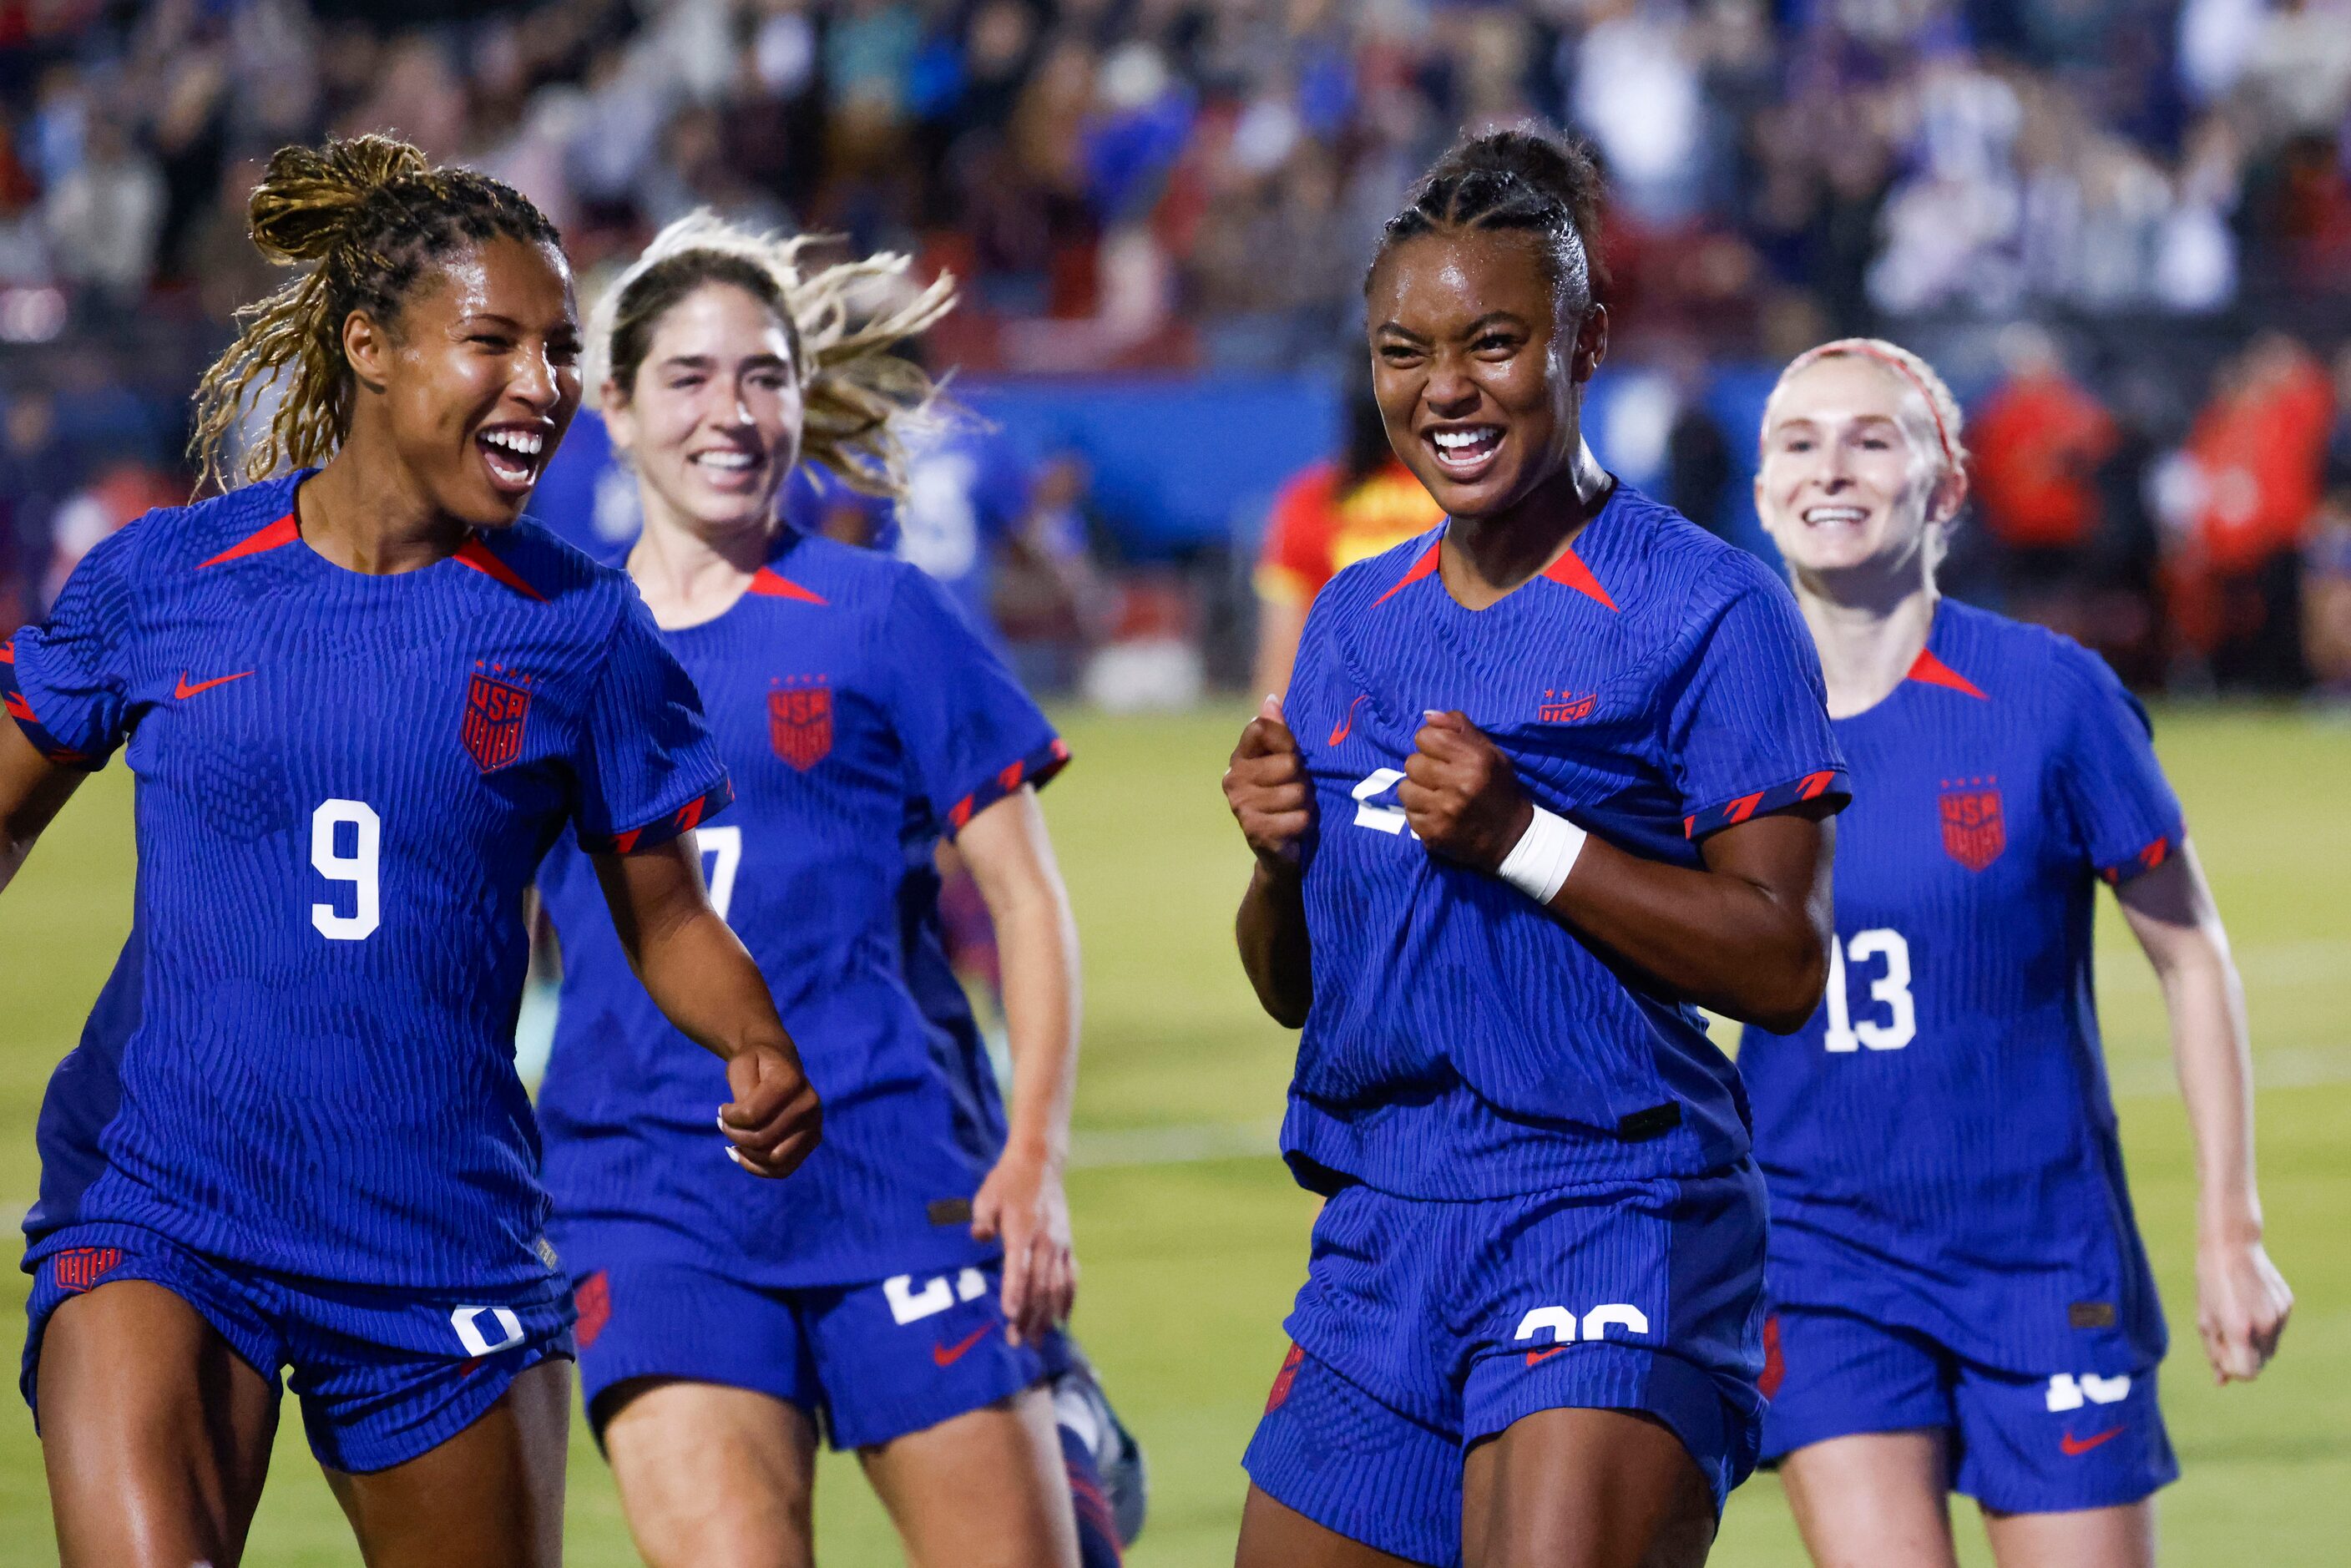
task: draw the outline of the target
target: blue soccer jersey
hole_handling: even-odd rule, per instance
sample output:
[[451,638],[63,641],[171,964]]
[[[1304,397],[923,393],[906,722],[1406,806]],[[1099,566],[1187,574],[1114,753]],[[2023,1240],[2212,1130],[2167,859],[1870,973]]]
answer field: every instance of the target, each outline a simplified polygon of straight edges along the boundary
[[1845,775],[1826,720],[1819,664],[1788,590],[1761,563],[1622,484],[1552,567],[1482,612],[1462,608],[1438,578],[1438,535],[1426,536],[1343,570],[1315,600],[1285,706],[1312,782],[1316,819],[1302,860],[1314,982],[1283,1132],[1283,1150],[1307,1185],[1329,1186],[1332,1172],[1405,1197],[1496,1198],[1574,1182],[1695,1174],[1737,1161],[1748,1148],[1746,1112],[1733,1067],[1709,1041],[1696,1007],[1619,967],[1498,877],[1430,854],[1412,835],[1394,794],[1426,709],[1460,709],[1505,752],[1533,801],[1635,854],[1683,866],[1700,864],[1698,841],[1716,830],[1805,801],[1843,802]]
[[378,577],[340,570],[303,543],[292,508],[298,474],[141,519],[90,552],[47,621],[0,650],[0,684],[15,722],[52,760],[94,768],[120,747],[138,777],[136,934],[84,1044],[59,1067],[42,1114],[42,1233],[75,1224],[140,1226],[208,1258],[325,1281],[432,1291],[519,1287],[547,1279],[535,1122],[511,1061],[527,949],[521,897],[545,849],[567,830],[590,849],[647,846],[692,827],[729,792],[694,693],[629,583],[527,525],[472,538],[455,556],[416,571]]
[[761,967],[825,1107],[825,1141],[791,1178],[746,1191],[712,1123],[727,1092],[723,1069],[666,1023],[626,967],[585,859],[559,848],[539,881],[563,946],[565,977],[553,1049],[539,1101],[559,1250],[579,1267],[668,1263],[776,1288],[837,1284],[967,1267],[997,1252],[969,1235],[970,1200],[1000,1152],[1006,1130],[990,1066],[967,1009],[942,1007],[932,848],[998,798],[1051,778],[1069,755],[1050,725],[934,583],[912,567],[872,552],[791,533],[737,604],[714,621],[664,633],[698,685],[741,798],[726,823],[700,834],[712,897]]
[[2098,658],[2065,639],[1945,599],[1910,676],[1879,705],[1834,727],[1852,767],[1857,801],[1840,821],[1834,883],[1839,952],[1824,1003],[1805,1028],[1786,1038],[1750,1030],[1739,1061],[1755,1106],[1757,1152],[1772,1199],[1768,1289],[1774,1302],[1827,1308],[1922,1333],[1975,1362],[2027,1375],[2136,1372],[2161,1356],[2166,1332],[2126,1193],[2093,1004],[2092,939],[2094,889],[2159,865],[2181,842],[2181,811],[2151,750],[2147,716]]

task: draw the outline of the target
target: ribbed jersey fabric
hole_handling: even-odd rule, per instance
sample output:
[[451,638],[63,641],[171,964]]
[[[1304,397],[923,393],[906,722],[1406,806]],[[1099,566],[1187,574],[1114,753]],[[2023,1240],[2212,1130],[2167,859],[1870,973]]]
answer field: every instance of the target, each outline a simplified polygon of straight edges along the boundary
[[1411,833],[1395,795],[1426,710],[1460,710],[1504,752],[1534,802],[1636,855],[1694,867],[1711,831],[1811,800],[1834,808],[1846,798],[1843,761],[1828,727],[1819,664],[1789,590],[1760,562],[1622,483],[1552,566],[1482,612],[1464,609],[1437,573],[1442,528],[1343,570],[1316,598],[1284,707],[1312,780],[1315,818],[1302,856],[1314,985],[1283,1128],[1283,1148],[1302,1182],[1326,1189],[1350,1177],[1405,1197],[1479,1198],[1520,1195],[1570,1183],[1693,1175],[1736,1161],[1748,1148],[1746,1109],[1731,1063],[1709,1042],[1697,1008],[1619,967],[1521,894],[1488,873],[1431,854]]
[[15,722],[53,759],[95,768],[120,747],[138,777],[136,936],[82,1046],[57,1070],[43,1115],[44,1199],[26,1225],[37,1238],[77,1220],[141,1224],[208,1257],[329,1281],[428,1291],[516,1286],[548,1278],[535,1123],[511,1059],[527,949],[521,897],[544,851],[566,831],[595,849],[650,845],[693,826],[728,797],[694,692],[630,584],[527,523],[470,538],[455,556],[406,574],[370,576],[338,569],[302,541],[293,509],[301,473],[141,518],[102,543],[78,567],[49,618],[0,652],[0,684]]
[[2092,991],[2093,909],[2097,881],[2126,882],[2179,852],[2181,810],[2154,755],[2147,715],[2098,657],[2064,637],[1945,599],[1911,675],[1878,706],[1834,725],[1853,771],[1857,799],[1839,821],[1834,896],[1840,953],[1829,998],[1803,1030],[1784,1038],[1750,1030],[1740,1052],[1772,1207],[1768,1288],[1775,1302],[1820,1306],[1921,1331],[1979,1364],[2032,1375],[2061,1368],[2118,1374],[2153,1364],[2165,1348],[2164,1321],[2127,1197]]

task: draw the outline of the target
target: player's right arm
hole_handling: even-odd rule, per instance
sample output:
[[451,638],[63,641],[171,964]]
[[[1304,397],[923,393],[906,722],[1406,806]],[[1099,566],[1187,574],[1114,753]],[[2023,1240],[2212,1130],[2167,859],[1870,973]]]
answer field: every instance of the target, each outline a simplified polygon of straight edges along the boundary
[[0,891],[6,887],[38,838],[87,774],[84,769],[55,763],[42,754],[16,725],[0,723]]
[[1236,936],[1243,966],[1266,1012],[1287,1028],[1302,1028],[1311,1003],[1311,948],[1302,893],[1301,842],[1311,822],[1311,789],[1299,747],[1284,719],[1280,697],[1269,695],[1240,737],[1222,782],[1228,804],[1257,860],[1237,918]]
[[821,1108],[757,964],[707,900],[694,838],[689,834],[625,854],[606,850],[591,857],[625,955],[653,1001],[682,1032],[725,1061],[733,1101],[718,1111],[718,1124],[737,1164],[759,1176],[788,1176],[816,1146],[820,1137]]

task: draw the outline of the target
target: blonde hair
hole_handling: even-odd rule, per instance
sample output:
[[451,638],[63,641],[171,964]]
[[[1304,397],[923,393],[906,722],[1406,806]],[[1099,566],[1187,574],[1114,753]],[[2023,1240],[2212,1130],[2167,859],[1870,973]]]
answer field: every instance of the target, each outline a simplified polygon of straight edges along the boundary
[[265,256],[280,266],[316,265],[236,314],[239,336],[205,372],[197,390],[189,455],[197,471],[197,489],[228,486],[225,448],[246,406],[283,376],[286,384],[265,436],[246,456],[242,478],[256,482],[282,468],[324,463],[349,435],[356,382],[342,347],[343,324],[354,311],[365,311],[390,330],[431,263],[459,246],[501,236],[560,247],[560,234],[538,208],[510,185],[465,169],[434,169],[415,147],[389,137],[366,135],[310,147],[285,146],[274,154],[247,206],[250,236]]
[[1914,447],[1921,447],[1935,464],[1934,477],[1938,481],[1953,475],[1963,475],[1970,455],[1963,443],[1963,412],[1944,380],[1922,357],[1894,342],[1876,338],[1846,338],[1823,343],[1796,356],[1780,373],[1765,403],[1766,411],[1795,375],[1824,360],[1859,357],[1892,370],[1918,399],[1926,419],[1904,421],[1911,429]]
[[858,301],[871,290],[897,286],[912,267],[910,257],[888,252],[801,275],[799,258],[815,236],[755,234],[704,209],[670,224],[599,298],[589,324],[584,378],[592,388],[612,383],[627,399],[661,317],[696,289],[716,282],[740,287],[777,312],[784,326],[804,396],[802,454],[861,493],[895,499],[906,491],[906,430],[934,407],[941,389],[920,365],[890,351],[943,319],[956,300],[955,279],[945,274],[902,303],[860,320]]

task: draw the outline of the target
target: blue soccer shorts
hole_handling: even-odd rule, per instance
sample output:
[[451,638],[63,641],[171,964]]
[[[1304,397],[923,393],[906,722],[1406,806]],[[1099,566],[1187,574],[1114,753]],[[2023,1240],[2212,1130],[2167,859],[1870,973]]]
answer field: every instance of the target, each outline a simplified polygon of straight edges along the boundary
[[590,1418],[599,1436],[618,1406],[604,1396],[632,1379],[661,1378],[710,1383],[763,1393],[809,1412],[836,1450],[875,1446],[1005,1399],[1063,1370],[1067,1363],[1061,1334],[1015,1346],[1006,1337],[998,1262],[841,1287],[768,1288],[687,1265],[588,1261],[575,1281],[581,1382]]
[[2082,1370],[2028,1375],[1970,1364],[1926,1334],[1829,1309],[1782,1304],[1767,1319],[1765,1463],[1829,1438],[1859,1434],[1941,1428],[1949,1435],[1953,1490],[2000,1513],[2070,1511],[2137,1503],[2176,1479],[2179,1471],[2158,1406],[2156,1368],[2103,1375]]
[[1577,1186],[1498,1202],[1408,1200],[1353,1185],[1331,1197],[1314,1228],[1308,1277],[1286,1325],[1293,1342],[1243,1463],[1259,1490],[1326,1528],[1398,1557],[1432,1565],[1460,1563],[1463,1461],[1469,1447],[1537,1411],[1597,1407],[1646,1413],[1674,1431],[1708,1480],[1717,1509],[1753,1466],[1760,1436],[1764,1195],[1759,1175],[1747,1161],[1704,1176]]
[[105,1284],[135,1280],[155,1283],[189,1303],[277,1394],[281,1368],[291,1369],[285,1382],[299,1398],[308,1444],[320,1465],[354,1475],[383,1470],[428,1453],[482,1417],[522,1372],[544,1360],[571,1355],[569,1297],[556,1278],[526,1289],[460,1298],[321,1282],[210,1259],[140,1226],[108,1223],[70,1226],[40,1241],[26,1261],[34,1275],[19,1387],[38,1421],[37,1375],[42,1342],[51,1316],[66,1301]]

